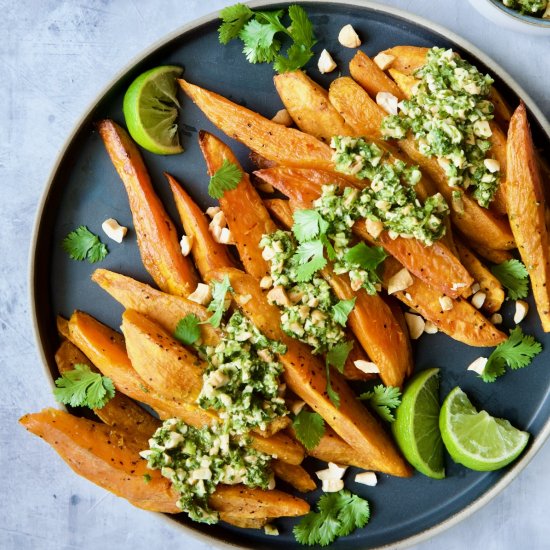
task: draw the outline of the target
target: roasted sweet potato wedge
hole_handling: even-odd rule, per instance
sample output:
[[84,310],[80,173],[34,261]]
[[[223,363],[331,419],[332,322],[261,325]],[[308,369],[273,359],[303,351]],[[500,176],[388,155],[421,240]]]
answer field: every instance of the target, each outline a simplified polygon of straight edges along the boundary
[[228,146],[212,134],[201,131],[199,135],[199,143],[207,164],[208,173],[212,175],[218,170],[226,159],[239,167],[242,173],[242,178],[237,187],[224,193],[220,200],[220,205],[225,215],[227,223],[237,247],[242,262],[247,272],[259,279],[270,273],[269,265],[263,257],[259,242],[264,234],[274,232],[276,227],[264,206],[261,198],[251,182],[248,175],[243,171],[238,161]]
[[209,230],[209,222],[204,213],[172,175],[165,174],[170,185],[178,212],[186,235],[192,240],[191,253],[198,270],[202,277],[210,270],[225,267],[236,266],[230,254],[227,246],[216,241]]
[[272,460],[271,466],[276,476],[289,484],[301,492],[308,492],[316,489],[316,483],[302,466],[298,465],[293,465],[277,460]]
[[494,264],[498,264],[511,259],[515,256],[508,250],[499,250],[485,247],[474,242],[469,242],[468,245],[477,255],[486,260]]
[[493,313],[500,310],[505,298],[505,292],[500,282],[475,255],[470,249],[458,240],[456,244],[461,261],[480,286],[482,291],[486,294],[486,298],[482,308],[486,313]]
[[176,230],[153,188],[150,177],[137,147],[125,131],[111,120],[106,119],[98,122],[98,130],[116,170],[123,182],[128,196],[138,243],[143,264],[161,290],[180,296],[186,296],[194,290],[198,281],[194,268],[190,260],[182,255]]
[[329,425],[363,456],[366,462],[370,462],[373,469],[399,476],[409,476],[411,470],[395,448],[392,441],[374,417],[359,403],[341,375],[333,370],[331,377],[331,385],[340,396],[340,408],[336,407],[327,395],[327,381],[324,366],[319,359],[311,355],[309,348],[305,345],[288,337],[281,329],[279,311],[275,305],[269,304],[256,279],[236,269],[226,269],[211,273],[210,278],[220,280],[227,274],[234,290],[234,297],[237,304],[266,337],[285,343],[287,347],[287,353],[279,356],[285,369],[284,377],[288,387],[322,416]]
[[144,380],[161,396],[173,400],[194,405],[200,393],[203,382],[202,375],[208,366],[198,356],[176,340],[160,326],[135,310],[130,309],[125,311],[122,317],[121,329],[125,338],[127,352],[133,367],[140,376]]
[[[201,321],[205,321],[212,316],[203,306],[185,298],[164,293],[129,277],[103,269],[96,269],[92,276],[92,280],[98,284],[126,309],[134,309],[156,322],[172,335],[179,321],[188,314],[193,314]],[[202,342],[206,345],[217,345],[220,338],[220,332],[209,324],[200,324]]]
[[[73,416],[66,412],[54,409],[46,409],[38,413],[28,414],[20,419],[21,424],[30,432],[40,437],[50,444],[69,466],[78,474],[116,495],[126,499],[136,506],[146,510],[176,514],[180,512],[176,505],[178,498],[172,489],[169,480],[161,476],[160,471],[147,469],[147,462],[138,455],[136,450],[128,448],[125,443],[126,435],[124,431],[117,431],[107,425]],[[144,474],[149,474],[150,480],[147,484],[144,480]]]
[[63,317],[59,315],[56,318],[56,326],[58,334],[61,339],[66,339],[69,337],[68,320]]
[[[395,297],[418,312],[426,319],[431,321],[443,332],[456,340],[472,346],[481,347],[493,347],[507,339],[506,335],[498,330],[475,308],[467,301],[462,298],[454,299],[452,309],[444,311],[440,302],[443,294],[431,288],[419,279],[413,276],[413,284],[404,291],[395,293]],[[383,283],[386,287],[389,279],[403,267],[395,258],[388,257],[384,263]]]
[[539,167],[529,125],[525,106],[522,102],[511,118],[508,136],[508,178],[505,188],[505,195],[512,229],[523,262],[528,269],[534,296],[544,332],[550,332],[550,265],[548,232],[545,222],[545,199],[540,176]]
[[236,527],[247,529],[262,529],[268,522],[269,518],[244,518],[236,517],[224,512],[219,513],[220,520],[225,522]]
[[278,124],[215,93],[181,79],[177,80],[184,91],[203,112],[211,122],[230,137],[241,142],[257,153],[269,160],[281,164],[312,167],[324,169],[333,169],[332,156],[330,147],[314,137],[294,129]]
[[275,87],[285,107],[300,130],[330,144],[332,136],[336,135],[351,136],[355,134],[352,128],[348,125],[329,101],[327,91],[311,79],[301,70],[276,75],[274,79]]
[[[464,290],[469,288],[473,280],[466,270],[445,244],[439,241],[428,247],[416,240],[399,237],[391,240],[387,232],[383,232],[376,243],[384,248],[401,262],[412,273],[431,286],[440,290],[451,297],[456,297],[463,294]],[[273,186],[301,208],[311,208],[311,202],[321,194],[324,176],[328,176],[325,183],[340,183],[330,180],[328,172],[317,172],[315,177],[311,177],[311,170],[304,170],[296,168],[277,167],[270,169],[255,171],[256,175]],[[372,242],[372,238],[366,230],[364,220],[359,220],[354,227],[354,232],[361,238]]]

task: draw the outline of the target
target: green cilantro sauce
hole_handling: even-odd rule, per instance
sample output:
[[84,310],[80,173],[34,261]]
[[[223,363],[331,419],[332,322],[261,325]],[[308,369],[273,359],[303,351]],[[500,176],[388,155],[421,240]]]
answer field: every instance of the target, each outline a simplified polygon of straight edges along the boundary
[[355,221],[362,218],[382,223],[384,228],[390,232],[390,236],[410,238],[415,238],[429,246],[445,234],[445,219],[448,214],[448,207],[444,199],[439,193],[430,197],[422,205],[417,197],[414,187],[421,178],[421,171],[415,166],[408,166],[400,160],[390,162],[386,153],[379,147],[360,138],[334,136],[331,145],[334,150],[334,160],[338,171],[371,181],[371,185],[360,191],[347,187],[342,194],[338,194],[334,186],[324,187],[322,197],[314,204],[324,217],[337,219],[337,227],[352,226]]
[[499,166],[487,154],[491,146],[489,139],[493,133],[488,122],[493,118],[494,106],[488,98],[493,80],[490,76],[484,75],[476,68],[453,52],[442,48],[433,48],[428,51],[426,64],[415,72],[415,76],[421,80],[411,99],[399,102],[399,114],[386,116],[382,124],[382,132],[386,138],[402,139],[411,131],[422,154],[429,157],[437,157],[446,174],[450,186],[459,190],[472,189],[474,197],[481,206],[487,207],[494,197],[500,181]]
[[237,441],[231,439],[222,424],[217,424],[211,427],[196,428],[189,426],[180,420],[173,418],[165,421],[149,441],[150,449],[139,453],[147,461],[150,468],[160,470],[162,475],[171,481],[174,488],[180,495],[177,505],[194,521],[212,524],[218,522],[218,514],[208,506],[208,498],[220,483],[231,485],[241,483],[249,487],[272,488],[274,482],[273,473],[270,468],[271,457],[250,447],[245,437]]
[[522,14],[534,16],[542,16],[544,12],[549,5],[548,0],[501,0],[504,5],[510,8],[518,11]]

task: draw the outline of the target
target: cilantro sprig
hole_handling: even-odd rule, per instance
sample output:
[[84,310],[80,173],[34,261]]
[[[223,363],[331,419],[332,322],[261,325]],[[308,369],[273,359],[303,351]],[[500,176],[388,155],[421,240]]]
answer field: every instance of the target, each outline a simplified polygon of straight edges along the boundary
[[394,413],[393,409],[395,409],[401,404],[401,392],[399,388],[391,386],[385,386],[380,384],[373,387],[373,389],[360,395],[359,399],[361,400],[368,401],[369,404],[378,415],[385,420],[390,423],[395,421]]
[[[297,5],[290,5],[286,14],[284,10],[272,11],[268,12],[251,10],[248,6],[239,3],[223,9],[220,13],[222,23],[218,30],[220,43],[226,44],[235,39],[240,39],[243,44],[243,52],[250,63],[273,63],[274,69],[280,73],[296,70],[306,64],[313,55],[312,48],[316,41],[312,25],[304,9]],[[293,41],[286,51],[286,55],[282,54],[282,41],[285,37]],[[291,24],[287,27],[281,20],[287,16]]]
[[315,448],[319,443],[325,431],[325,424],[323,418],[318,413],[301,410],[294,420],[292,424],[296,437],[303,445],[309,451]]
[[211,176],[208,187],[208,194],[213,198],[218,199],[222,198],[225,191],[229,191],[236,188],[243,177],[243,173],[237,165],[227,159],[224,159],[223,163],[217,171]]
[[491,267],[491,271],[506,289],[508,299],[513,300],[521,299],[527,297],[529,287],[528,272],[524,264],[520,261],[516,259],[511,259]]
[[61,403],[75,407],[82,406],[88,407],[92,409],[98,409],[103,408],[108,401],[114,397],[115,389],[111,379],[100,374],[101,373],[92,372],[89,366],[84,364],[75,364],[73,370],[64,372],[55,382],[57,387],[53,392],[56,400]]
[[346,300],[341,300],[332,307],[332,311],[333,317],[335,322],[339,323],[341,326],[346,327],[348,317],[355,305],[356,297]]
[[295,526],[293,532],[297,541],[301,544],[311,546],[316,545],[327,546],[339,537],[351,534],[355,529],[364,527],[370,519],[370,509],[368,501],[346,490],[342,490],[335,493],[324,494],[317,502],[318,512],[310,512]]
[[75,230],[69,233],[62,242],[62,246],[72,259],[79,261],[87,260],[90,263],[95,263],[102,260],[107,256],[108,252],[107,246],[100,241],[99,237],[90,231],[86,226],[82,225]]
[[509,339],[498,345],[489,357],[481,376],[484,382],[493,382],[499,377],[505,374],[506,366],[514,370],[528,366],[534,357],[542,351],[542,345],[535,340],[533,336],[524,334],[520,326],[516,326],[510,333]]
[[340,373],[343,373],[347,358],[353,347],[353,341],[343,341],[332,347],[327,353],[325,358],[326,376],[327,379],[326,390],[328,397],[337,408],[340,406],[340,395],[332,388],[330,373],[330,366],[334,366]]
[[226,274],[222,280],[223,281],[215,281],[212,285],[212,300],[208,306],[207,310],[215,313],[206,321],[215,327],[219,327],[224,313],[226,309],[225,303],[226,301],[226,296],[228,292],[233,292],[228,276]]
[[193,314],[188,314],[179,321],[174,332],[174,337],[185,345],[192,345],[200,338],[200,322],[197,316]]

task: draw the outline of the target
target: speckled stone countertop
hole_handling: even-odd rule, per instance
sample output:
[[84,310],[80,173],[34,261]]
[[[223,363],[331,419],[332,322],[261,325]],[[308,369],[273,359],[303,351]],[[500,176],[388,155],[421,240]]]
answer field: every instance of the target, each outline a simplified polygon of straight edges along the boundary
[[[32,333],[27,283],[27,266],[31,229],[39,198],[59,150],[82,113],[119,70],[147,46],[195,18],[234,2],[223,0],[82,0],[78,2],[55,0],[0,0],[0,65],[3,77],[0,92],[0,358],[2,382],[0,386],[0,469],[3,481],[0,502],[0,549],[86,550],[131,548],[137,550],[162,547],[206,550],[212,547],[195,540],[153,514],[145,513],[71,473],[51,450],[26,433],[16,422],[23,413],[38,410],[54,403],[41,366]],[[546,444],[526,470],[504,491],[478,513],[416,549],[540,550],[550,548],[550,522],[548,518],[550,443]],[[481,19],[465,0],[386,0],[386,4],[410,11],[444,25],[471,41],[505,68],[538,103],[545,115],[550,117],[550,41],[504,31]]]

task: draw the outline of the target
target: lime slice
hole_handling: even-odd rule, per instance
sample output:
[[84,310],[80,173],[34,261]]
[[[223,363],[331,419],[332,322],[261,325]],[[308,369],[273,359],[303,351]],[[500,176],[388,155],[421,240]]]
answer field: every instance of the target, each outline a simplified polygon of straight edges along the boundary
[[490,471],[500,469],[514,460],[524,450],[529,438],[529,434],[514,427],[506,420],[492,417],[485,411],[477,411],[461,388],[456,387],[449,393],[442,406],[439,423],[444,444],[454,461],[474,470],[481,471]]
[[408,461],[420,472],[429,477],[440,479],[445,477],[443,458],[443,448],[439,428],[439,418],[440,408],[438,395],[439,391],[439,369],[435,368],[420,372],[414,376],[404,390],[402,401],[396,412],[396,419],[392,426],[394,436],[401,450]]
[[126,92],[123,103],[123,111],[127,127],[132,138],[141,146],[150,152],[167,155],[181,153],[183,149],[179,142],[178,129],[176,121],[178,113],[178,103],[176,95],[177,85],[176,78],[182,74],[182,68],[174,66],[160,66],[143,73],[134,80]]

